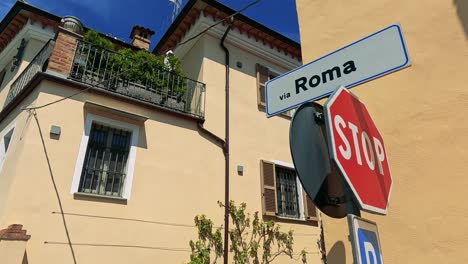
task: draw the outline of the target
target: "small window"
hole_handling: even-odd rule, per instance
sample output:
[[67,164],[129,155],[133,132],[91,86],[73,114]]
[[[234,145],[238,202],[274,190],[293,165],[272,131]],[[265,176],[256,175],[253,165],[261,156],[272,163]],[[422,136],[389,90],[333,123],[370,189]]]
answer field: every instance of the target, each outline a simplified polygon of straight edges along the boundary
[[[266,82],[279,76],[280,74],[271,70],[268,68],[260,64],[256,65],[257,88],[257,102],[259,106],[264,107],[266,106],[266,95],[265,88]],[[283,115],[281,116],[291,117],[293,113],[293,110],[289,110],[291,111],[286,111],[280,114]]]
[[11,128],[1,137],[0,146],[0,171],[2,170],[4,163],[6,159],[7,154],[14,131],[15,127]]
[[85,193],[121,197],[125,178],[130,145],[131,132],[120,129],[113,128],[93,122],[90,134],[84,163],[78,191]]
[[91,114],[87,114],[83,136],[77,161],[72,186],[71,193],[96,195],[129,199],[133,176],[134,166],[136,158],[136,148],[139,130],[138,126]]
[[283,217],[304,220],[309,220],[316,221],[316,210],[312,200],[307,195],[303,189],[292,165],[277,161],[276,162],[261,160],[261,178],[262,182],[263,214],[265,215]]

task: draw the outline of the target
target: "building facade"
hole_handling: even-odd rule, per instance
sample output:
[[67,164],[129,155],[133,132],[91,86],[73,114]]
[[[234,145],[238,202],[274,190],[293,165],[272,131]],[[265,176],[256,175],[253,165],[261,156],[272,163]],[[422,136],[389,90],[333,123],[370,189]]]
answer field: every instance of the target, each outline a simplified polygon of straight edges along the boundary
[[[214,0],[193,0],[188,3],[152,52],[163,55],[170,50],[181,60],[187,78],[157,68],[146,80],[129,80],[121,70],[113,66],[120,55],[83,41],[84,26],[74,17],[60,17],[18,1],[0,24],[0,62],[1,78],[0,101],[3,109],[0,113],[0,256],[2,263],[180,263],[189,261],[190,248],[187,243],[197,235],[193,222],[194,215],[205,214],[220,226],[223,222],[223,211],[217,204],[225,195],[225,157],[223,149],[225,131],[226,53],[220,45],[229,23],[221,23],[205,32],[208,27],[236,12]],[[280,223],[284,231],[295,230],[294,259],[278,258],[278,263],[302,263],[299,253],[304,248],[307,252],[307,263],[322,263],[320,249],[320,222],[314,206],[306,196],[294,172],[289,152],[288,134],[291,112],[267,120],[264,110],[264,85],[267,80],[301,65],[301,52],[299,44],[241,15],[236,15],[224,43],[229,52],[230,126],[229,149],[230,199],[239,204],[245,201],[249,212],[259,211],[265,220],[272,219]],[[134,27],[131,35],[134,46],[109,37],[118,48],[148,49],[153,31],[143,27]]]
[[[408,68],[360,85],[351,90],[365,104],[384,139],[393,177],[393,187],[387,216],[380,216],[363,213],[363,217],[376,222],[379,228],[380,238],[385,263],[463,263],[468,261],[468,253],[465,249],[468,244],[468,206],[462,200],[468,183],[465,173],[468,125],[464,118],[467,112],[468,94],[465,84],[468,78],[464,73],[468,67],[468,6],[466,1],[459,0],[403,1],[313,1],[297,0],[297,7],[304,64],[349,44],[394,23],[400,23],[412,65]],[[346,219],[334,219],[324,216],[323,222],[328,263],[353,263],[353,258]]]

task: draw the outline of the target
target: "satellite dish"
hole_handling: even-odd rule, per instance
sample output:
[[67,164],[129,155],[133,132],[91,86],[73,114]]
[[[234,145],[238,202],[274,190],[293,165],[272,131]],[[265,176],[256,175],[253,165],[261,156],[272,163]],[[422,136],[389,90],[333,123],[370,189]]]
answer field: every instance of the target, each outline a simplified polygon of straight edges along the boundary
[[292,119],[290,127],[290,148],[292,157],[296,172],[308,196],[312,198],[316,206],[325,214],[334,218],[344,218],[348,214],[360,215],[359,208],[355,205],[353,196],[349,187],[337,170],[335,165],[330,159],[328,150],[326,133],[323,118],[323,107],[316,103],[310,102],[300,106],[296,111]]

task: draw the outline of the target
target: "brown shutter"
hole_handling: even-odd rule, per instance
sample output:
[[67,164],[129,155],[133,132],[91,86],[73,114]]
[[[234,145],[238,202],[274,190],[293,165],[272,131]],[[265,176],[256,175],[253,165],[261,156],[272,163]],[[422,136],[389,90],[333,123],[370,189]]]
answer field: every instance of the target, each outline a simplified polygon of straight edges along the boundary
[[307,220],[311,220],[316,221],[317,219],[317,213],[315,205],[312,200],[306,193],[307,192],[303,191],[304,201],[304,211],[306,219]]
[[276,187],[276,183],[275,164],[271,162],[262,160],[261,163],[261,169],[262,191],[262,200],[263,214],[272,216],[276,215],[277,209],[276,202],[277,204]]
[[257,78],[257,101],[259,105],[265,106],[265,84],[268,80],[269,76],[269,72],[268,68],[262,65],[258,64],[256,64]]
[[6,72],[6,71],[4,68],[0,73],[0,89],[3,83]]

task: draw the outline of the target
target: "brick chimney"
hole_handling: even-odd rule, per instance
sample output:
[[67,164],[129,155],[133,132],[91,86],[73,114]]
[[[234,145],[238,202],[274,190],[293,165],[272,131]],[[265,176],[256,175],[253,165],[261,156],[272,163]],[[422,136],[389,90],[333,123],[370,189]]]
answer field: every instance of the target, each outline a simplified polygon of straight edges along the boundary
[[141,26],[135,25],[132,29],[130,36],[132,40],[131,44],[136,47],[144,49],[148,51],[149,49],[151,36],[155,33],[153,30]]

